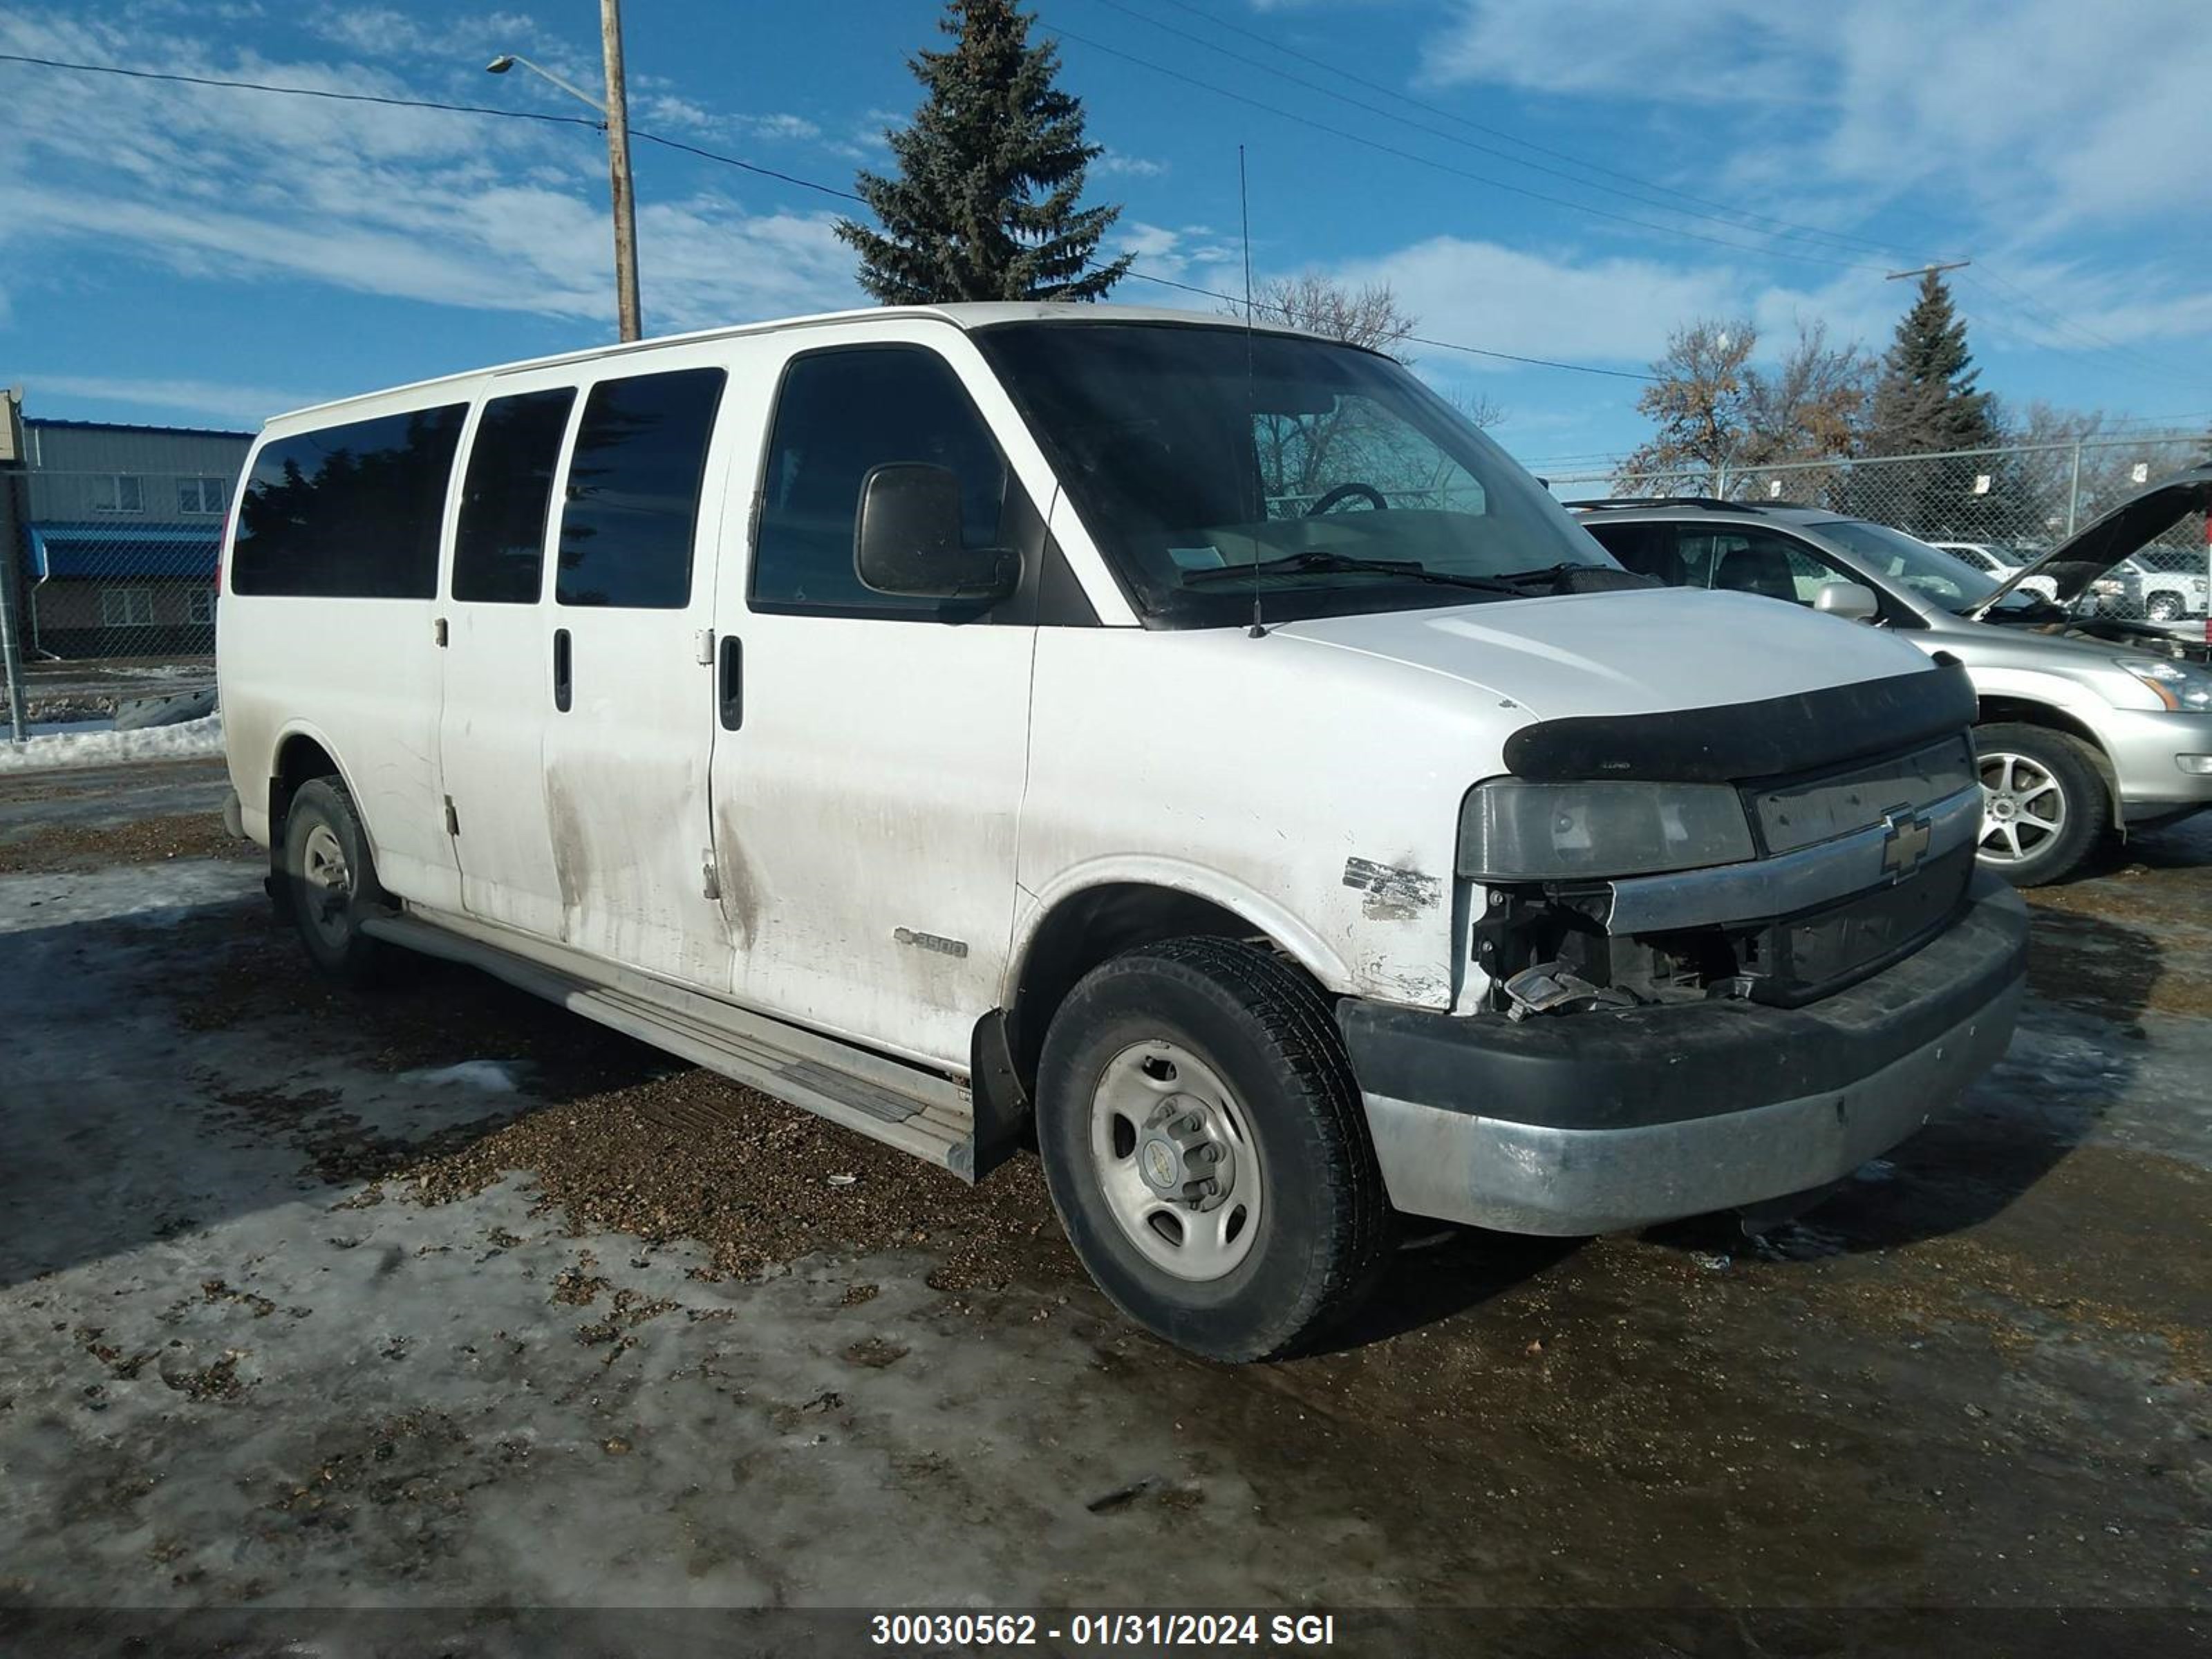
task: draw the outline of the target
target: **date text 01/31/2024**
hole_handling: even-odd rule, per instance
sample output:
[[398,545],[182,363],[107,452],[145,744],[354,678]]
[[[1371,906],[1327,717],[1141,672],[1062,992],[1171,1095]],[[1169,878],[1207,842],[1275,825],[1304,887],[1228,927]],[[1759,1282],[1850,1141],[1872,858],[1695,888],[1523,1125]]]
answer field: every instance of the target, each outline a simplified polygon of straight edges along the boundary
[[967,1613],[879,1613],[870,1616],[870,1635],[875,1645],[896,1647],[950,1644],[965,1647],[1027,1647],[1046,1639],[1079,1647],[1146,1647],[1328,1648],[1335,1642],[1334,1613],[1274,1614],[1124,1612],[1121,1613],[1058,1614]]

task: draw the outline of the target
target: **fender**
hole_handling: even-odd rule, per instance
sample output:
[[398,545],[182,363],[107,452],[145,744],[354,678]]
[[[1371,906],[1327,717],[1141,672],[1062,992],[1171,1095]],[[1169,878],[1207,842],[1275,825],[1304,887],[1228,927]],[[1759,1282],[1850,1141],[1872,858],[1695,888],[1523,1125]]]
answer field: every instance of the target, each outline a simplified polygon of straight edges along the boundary
[[1086,860],[1063,870],[1040,890],[1019,889],[1030,902],[1015,917],[1000,1006],[1010,1006],[1022,981],[1024,965],[1042,922],[1064,901],[1087,890],[1115,884],[1147,885],[1182,892],[1206,901],[1242,918],[1281,948],[1327,990],[1340,995],[1358,993],[1350,965],[1328,943],[1278,902],[1244,884],[1201,865],[1159,856],[1117,854]]

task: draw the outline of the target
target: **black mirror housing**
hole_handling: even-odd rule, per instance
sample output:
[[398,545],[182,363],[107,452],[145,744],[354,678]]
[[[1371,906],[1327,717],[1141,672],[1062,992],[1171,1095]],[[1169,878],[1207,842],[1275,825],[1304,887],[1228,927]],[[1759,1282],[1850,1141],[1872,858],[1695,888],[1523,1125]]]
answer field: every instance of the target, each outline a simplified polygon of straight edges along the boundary
[[959,482],[951,470],[932,465],[898,462],[873,467],[864,480],[854,530],[854,568],[860,580],[873,591],[901,597],[982,599],[1003,597],[1018,583],[1018,560],[1000,548],[969,549],[963,545],[962,506]]

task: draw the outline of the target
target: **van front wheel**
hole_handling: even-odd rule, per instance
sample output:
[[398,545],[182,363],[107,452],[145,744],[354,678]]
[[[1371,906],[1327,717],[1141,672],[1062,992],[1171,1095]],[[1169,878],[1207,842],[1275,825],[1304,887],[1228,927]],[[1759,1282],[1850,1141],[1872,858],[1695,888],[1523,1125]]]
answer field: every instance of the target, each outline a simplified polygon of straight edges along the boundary
[[1130,1317],[1169,1341],[1210,1358],[1240,1362],[1280,1357],[1311,1341],[1358,1306],[1387,1260],[1392,1217],[1334,1014],[1316,988],[1292,967],[1264,949],[1220,938],[1188,938],[1133,950],[1092,970],[1058,1011],[1048,1035],[1039,1075],[1038,1139],[1052,1200],[1077,1254],[1100,1288]]
[[348,794],[337,778],[325,778],[302,784],[292,799],[285,822],[284,864],[293,915],[309,955],[319,969],[335,980],[359,983],[374,980],[384,964],[387,949],[361,930],[366,916],[390,910],[391,902],[377,878],[368,841]]

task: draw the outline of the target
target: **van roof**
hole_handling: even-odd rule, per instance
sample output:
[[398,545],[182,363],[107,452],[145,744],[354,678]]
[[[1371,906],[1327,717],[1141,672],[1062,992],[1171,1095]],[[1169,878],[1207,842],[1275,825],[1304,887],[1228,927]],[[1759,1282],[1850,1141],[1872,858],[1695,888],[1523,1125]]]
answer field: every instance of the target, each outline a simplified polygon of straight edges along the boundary
[[[542,357],[477,368],[292,410],[268,417],[264,428],[305,416],[343,410],[349,406],[483,377],[643,352],[659,347],[830,325],[883,320],[934,319],[970,331],[1016,322],[1048,322],[1070,325],[1107,323],[1170,323],[1234,328],[1243,326],[1238,318],[1160,307],[1065,302],[967,302],[927,306],[867,307],[735,325],[588,348]],[[1308,331],[1260,320],[1252,325],[1263,332],[1300,335]]]

